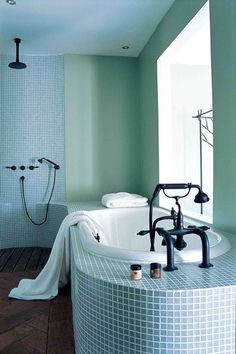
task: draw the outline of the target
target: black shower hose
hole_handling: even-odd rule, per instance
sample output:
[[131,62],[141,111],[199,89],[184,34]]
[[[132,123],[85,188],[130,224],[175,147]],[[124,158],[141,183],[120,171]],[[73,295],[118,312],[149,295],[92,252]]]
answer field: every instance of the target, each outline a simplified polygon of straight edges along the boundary
[[54,173],[52,189],[46,206],[46,211],[45,216],[42,222],[39,223],[34,221],[30,215],[28,210],[26,202],[25,193],[24,183],[25,177],[23,176],[20,177],[20,184],[22,197],[23,201],[24,209],[28,218],[34,225],[38,226],[42,225],[47,222],[48,216],[48,212],[51,199],[54,191],[56,179],[56,171],[57,171],[54,167]]

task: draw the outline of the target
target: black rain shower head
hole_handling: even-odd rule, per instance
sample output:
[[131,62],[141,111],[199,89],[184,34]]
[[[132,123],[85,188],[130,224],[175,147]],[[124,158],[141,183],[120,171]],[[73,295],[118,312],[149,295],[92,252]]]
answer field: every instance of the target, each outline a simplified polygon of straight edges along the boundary
[[14,62],[9,63],[9,65],[8,66],[13,69],[23,69],[27,67],[27,65],[19,61],[19,45],[21,41],[21,39],[17,38],[15,38],[14,41],[16,44],[16,61]]
[[21,62],[10,62],[8,66],[13,69],[23,69],[27,67],[26,64],[25,64]]

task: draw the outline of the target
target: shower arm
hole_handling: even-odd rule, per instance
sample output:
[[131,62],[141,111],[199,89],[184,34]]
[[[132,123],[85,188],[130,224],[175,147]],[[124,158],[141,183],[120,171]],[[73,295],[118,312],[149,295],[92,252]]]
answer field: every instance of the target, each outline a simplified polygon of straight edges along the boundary
[[38,159],[38,162],[41,163],[43,162],[43,160],[47,161],[49,163],[54,166],[55,171],[56,170],[59,170],[60,168],[60,166],[54,162],[48,159],[43,157],[43,158]]
[[16,62],[19,62],[19,45],[20,41],[17,37],[15,40],[16,46]]

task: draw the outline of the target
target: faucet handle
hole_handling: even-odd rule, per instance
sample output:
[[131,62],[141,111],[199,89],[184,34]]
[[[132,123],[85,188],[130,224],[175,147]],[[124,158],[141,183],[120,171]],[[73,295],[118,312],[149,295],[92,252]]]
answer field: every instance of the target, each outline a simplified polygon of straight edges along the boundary
[[12,166],[5,166],[5,168],[10,169],[14,171],[18,168],[14,165]]
[[201,226],[192,225],[188,225],[187,228],[189,229],[193,229],[197,228],[202,230],[205,231],[209,230],[211,228],[205,225]]
[[148,230],[142,230],[138,232],[137,235],[141,236],[145,236],[147,234],[151,232]]
[[173,226],[176,227],[177,227],[176,220],[177,222],[177,213],[173,207],[171,209],[171,216],[173,220]]
[[204,231],[206,231],[210,229],[211,228],[205,225],[198,227],[199,228],[203,230]]
[[187,228],[190,229],[194,229],[198,226],[194,225],[188,225]]
[[173,217],[177,217],[177,213],[173,207],[171,209],[171,216]]

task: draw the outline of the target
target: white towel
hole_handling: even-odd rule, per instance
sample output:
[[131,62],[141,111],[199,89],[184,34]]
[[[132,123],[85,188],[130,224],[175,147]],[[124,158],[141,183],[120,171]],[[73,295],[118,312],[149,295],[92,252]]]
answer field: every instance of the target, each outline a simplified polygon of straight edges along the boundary
[[36,279],[23,279],[19,282],[18,287],[11,290],[8,297],[25,300],[44,299],[53,299],[58,293],[58,287],[66,284],[68,280],[70,267],[69,250],[69,232],[70,226],[74,225],[82,221],[86,222],[89,227],[94,234],[102,234],[102,227],[92,219],[88,212],[84,211],[79,211],[69,214],[63,221],[58,232],[49,258],[45,266]]
[[102,198],[102,204],[106,207],[110,208],[129,207],[137,207],[146,206],[148,203],[148,199],[145,197],[136,194],[132,194],[124,192],[118,192],[120,193],[115,193],[105,194]]

